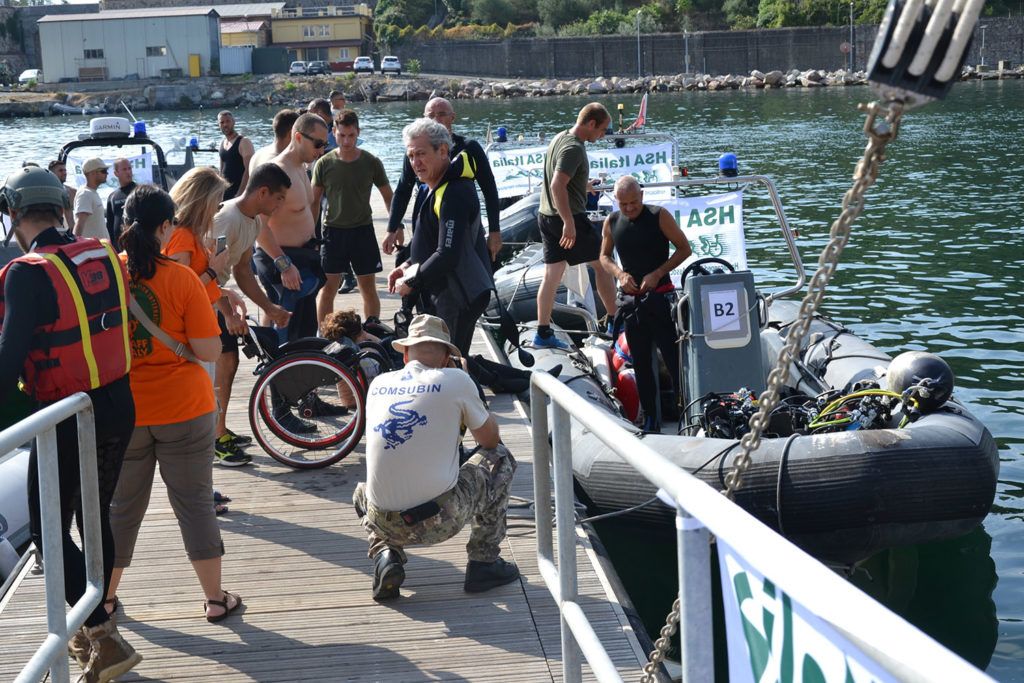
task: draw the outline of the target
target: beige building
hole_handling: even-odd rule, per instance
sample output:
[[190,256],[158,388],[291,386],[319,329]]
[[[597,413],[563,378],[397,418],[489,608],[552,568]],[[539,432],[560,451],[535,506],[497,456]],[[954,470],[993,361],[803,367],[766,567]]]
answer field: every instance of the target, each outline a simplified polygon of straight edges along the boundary
[[287,48],[290,60],[323,60],[329,62],[335,70],[349,69],[356,57],[368,53],[372,15],[367,4],[348,6],[308,7],[283,8],[274,12],[271,21],[272,46]]

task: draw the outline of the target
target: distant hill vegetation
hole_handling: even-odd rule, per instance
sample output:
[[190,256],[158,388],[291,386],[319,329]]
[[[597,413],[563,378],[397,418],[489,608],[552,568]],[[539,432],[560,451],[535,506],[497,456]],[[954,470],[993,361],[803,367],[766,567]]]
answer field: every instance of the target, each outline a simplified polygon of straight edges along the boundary
[[[643,4],[621,0],[378,0],[375,11],[375,29],[379,42],[390,45],[411,40],[442,39],[487,39],[532,36],[579,36],[635,33],[638,25],[643,33],[814,26],[844,26],[850,22],[850,3],[842,0],[657,0]],[[887,0],[853,0],[853,20],[855,24],[877,24],[883,16]],[[1018,9],[1018,0],[989,0],[983,12],[990,16],[1004,16]]]

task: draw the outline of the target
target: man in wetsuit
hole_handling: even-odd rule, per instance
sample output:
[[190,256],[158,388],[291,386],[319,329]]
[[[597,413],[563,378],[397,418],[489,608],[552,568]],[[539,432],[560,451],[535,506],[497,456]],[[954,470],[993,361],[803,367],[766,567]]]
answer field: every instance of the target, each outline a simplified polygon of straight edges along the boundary
[[123,216],[123,208],[127,198],[135,188],[136,184],[133,179],[133,170],[130,160],[123,158],[119,158],[114,161],[113,172],[119,183],[119,188],[113,191],[107,198],[105,216],[108,231],[110,235],[111,242],[118,250],[119,238],[122,230]]
[[[451,137],[450,158],[454,160],[464,151],[470,159],[471,175],[466,176],[475,179],[483,194],[488,224],[487,244],[491,260],[495,259],[502,246],[499,220],[500,214],[498,191],[486,154],[477,141],[452,133],[452,127],[456,114],[450,102],[443,98],[437,97],[428,101],[424,110],[424,117],[435,121],[445,127]],[[407,157],[404,163],[401,177],[396,187],[392,201],[387,229],[388,234],[382,244],[385,253],[392,254],[396,248],[401,248],[406,241],[402,223],[417,178]],[[414,204],[413,216],[417,215],[420,201],[427,193],[420,191]],[[406,256],[404,251],[395,256],[399,263],[405,260]]]
[[[614,194],[620,208],[604,221],[601,251],[601,265],[618,283],[622,296],[619,301],[621,316],[625,322],[625,334],[633,360],[639,397],[645,416],[644,431],[658,432],[660,428],[655,374],[657,366],[655,351],[660,350],[675,389],[678,381],[678,353],[675,345],[676,335],[671,316],[671,299],[674,289],[669,274],[691,255],[691,246],[669,210],[643,203],[643,191],[634,176],[626,175],[615,181]],[[669,244],[675,247],[670,255]]]
[[450,163],[451,138],[445,126],[424,117],[408,125],[402,132],[408,159],[418,180],[427,187],[414,218],[415,228],[408,259],[389,274],[389,290],[405,297],[416,297],[425,311],[443,319],[451,331],[452,343],[467,357],[476,322],[487,306],[493,284],[490,259],[482,229],[479,201],[473,181],[462,176],[461,166]]
[[[25,391],[43,407],[82,390],[91,398],[94,414],[104,585],[104,595],[109,584],[115,558],[109,508],[136,417],[128,376],[131,355],[127,333],[127,273],[112,249],[94,238],[78,238],[59,232],[63,211],[71,206],[60,180],[48,171],[36,167],[20,169],[7,177],[0,191],[0,211],[8,215],[20,246],[26,253],[0,271],[3,300],[0,304],[0,402],[9,402],[21,376]],[[33,440],[28,473],[30,528],[35,547],[42,550],[41,504],[60,506],[65,592],[69,605],[78,601],[86,591],[85,556],[70,534],[71,520],[81,502],[77,420],[73,416],[56,427],[56,453],[44,453],[41,457],[56,458],[59,472],[59,500],[39,501],[38,443]],[[104,604],[98,604],[72,638],[68,648],[86,671],[80,681],[108,682],[133,668],[142,658],[120,635]]]
[[219,143],[220,171],[230,184],[224,195],[225,200],[233,198],[247,185],[249,161],[255,152],[252,142],[235,131],[235,121],[233,115],[230,111],[223,111],[218,114],[218,125],[225,138]]
[[289,145],[271,161],[281,167],[288,175],[291,183],[284,202],[273,214],[263,219],[253,259],[257,274],[272,303],[279,305],[292,314],[286,328],[277,328],[280,342],[316,335],[318,327],[316,312],[316,295],[325,280],[314,235],[314,218],[311,210],[313,191],[305,166],[319,158],[327,144],[327,126],[318,115],[306,113],[297,118]]

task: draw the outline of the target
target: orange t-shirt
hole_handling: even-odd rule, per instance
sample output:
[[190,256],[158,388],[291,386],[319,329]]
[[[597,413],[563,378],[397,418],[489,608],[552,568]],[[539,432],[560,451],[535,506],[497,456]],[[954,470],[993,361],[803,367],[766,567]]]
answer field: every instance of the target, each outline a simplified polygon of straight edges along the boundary
[[[130,322],[132,357],[130,382],[135,402],[137,426],[167,425],[189,420],[214,411],[215,405],[212,381],[203,366],[179,356],[132,318]],[[203,286],[191,269],[169,259],[159,261],[154,277],[149,280],[131,282],[131,293],[149,318],[176,341],[187,343],[189,338],[207,338],[219,336],[220,332],[216,317],[207,299]],[[121,254],[122,260],[127,261],[127,255]]]
[[[163,250],[164,255],[171,257],[180,253],[187,253],[191,256],[189,268],[194,271],[197,275],[202,276],[209,267],[209,256],[206,248],[200,245],[191,229],[185,226],[178,226],[174,230],[168,243]],[[211,304],[215,303],[221,296],[221,291],[215,278],[204,285]]]

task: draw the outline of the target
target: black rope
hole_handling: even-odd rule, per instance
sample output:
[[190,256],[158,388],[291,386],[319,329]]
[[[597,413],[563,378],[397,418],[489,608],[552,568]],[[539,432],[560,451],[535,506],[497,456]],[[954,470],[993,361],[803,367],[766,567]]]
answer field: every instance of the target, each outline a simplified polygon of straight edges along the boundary
[[793,433],[787,440],[780,459],[776,489],[776,506],[778,527],[780,535],[785,535],[782,516],[782,483],[784,470],[792,443],[801,435],[797,433]]

